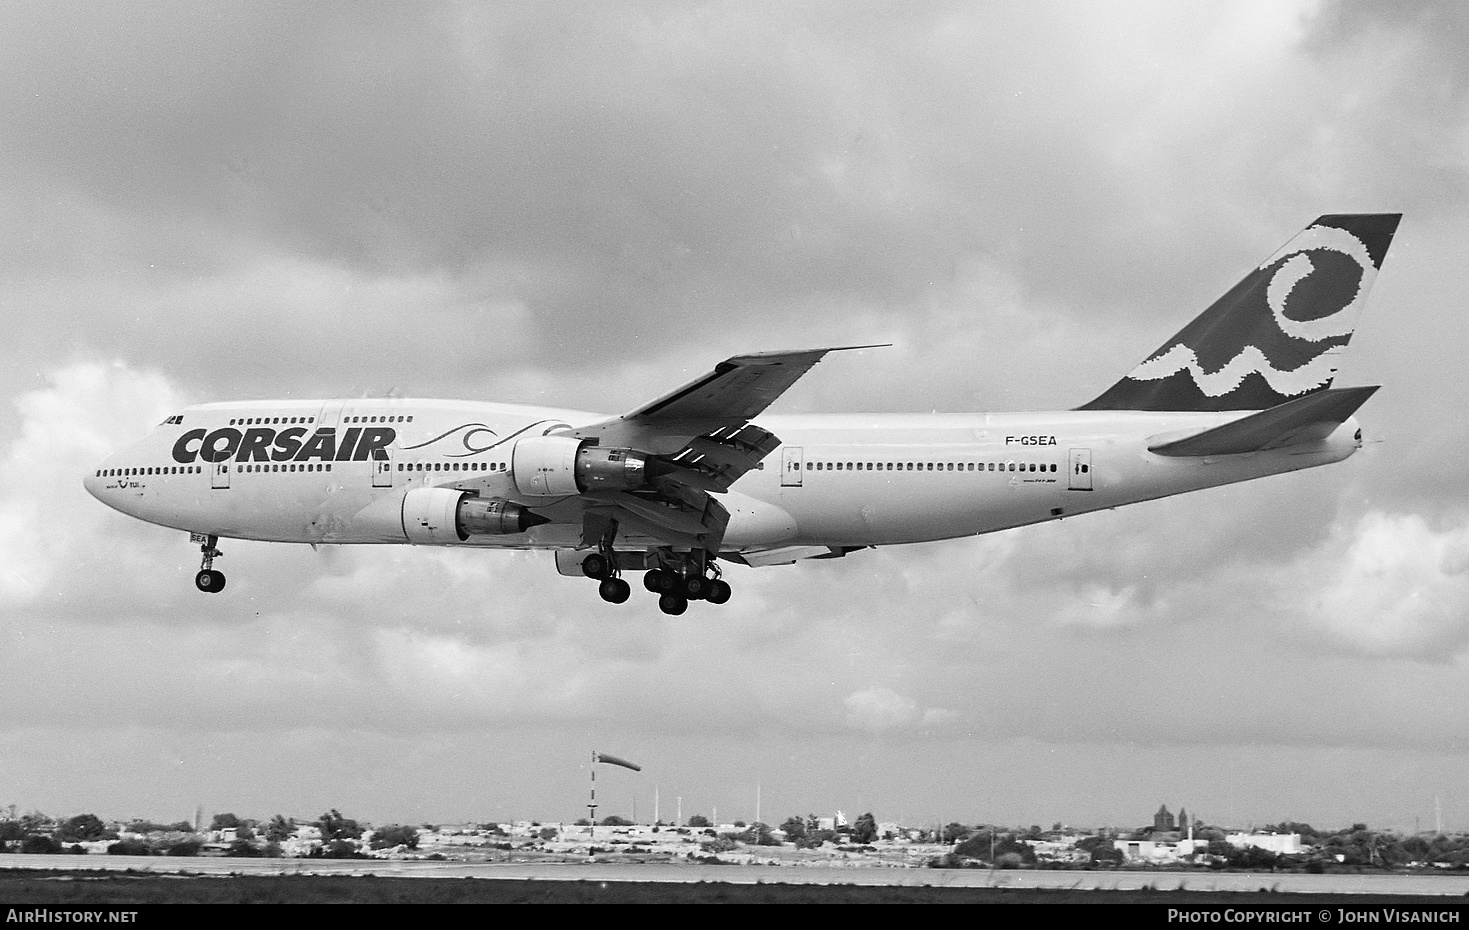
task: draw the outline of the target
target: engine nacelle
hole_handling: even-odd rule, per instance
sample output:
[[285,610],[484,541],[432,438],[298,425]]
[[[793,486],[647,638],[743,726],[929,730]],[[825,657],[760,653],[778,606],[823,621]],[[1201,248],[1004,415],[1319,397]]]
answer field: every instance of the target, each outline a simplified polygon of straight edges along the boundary
[[547,518],[534,514],[522,505],[499,499],[481,499],[473,497],[463,491],[447,488],[415,488],[407,492],[402,501],[402,526],[405,537],[413,544],[452,544],[465,541],[472,535],[501,535],[522,533],[534,526],[550,522]]
[[467,498],[459,503],[456,518],[456,527],[460,534],[467,536],[478,535],[504,535],[524,533],[532,527],[550,522],[548,518],[533,513],[522,505],[500,499]]
[[652,475],[649,458],[645,454],[629,449],[616,448],[604,449],[574,437],[552,435],[524,438],[516,443],[512,457],[512,476],[519,492],[529,496],[570,496],[589,491],[610,490],[633,490],[646,486]]

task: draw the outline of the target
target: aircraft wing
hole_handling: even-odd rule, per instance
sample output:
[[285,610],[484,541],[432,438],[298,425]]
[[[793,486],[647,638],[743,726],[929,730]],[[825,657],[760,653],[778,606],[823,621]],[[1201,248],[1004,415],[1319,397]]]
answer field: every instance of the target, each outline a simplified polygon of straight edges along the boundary
[[[709,550],[717,552],[729,514],[710,494],[723,492],[781,444],[778,437],[751,422],[829,352],[876,346],[851,346],[759,353],[730,357],[701,377],[622,416],[573,430],[569,434],[578,438],[597,440],[598,445],[630,448],[659,457],[668,469],[654,480],[650,489],[609,495],[598,501],[596,522],[607,516],[637,525],[656,525],[682,538],[695,537]],[[593,527],[585,528],[583,542],[588,544]]]
[[669,455],[681,450],[692,438],[723,429],[736,429],[761,413],[829,352],[878,347],[874,346],[848,346],[815,349],[766,352],[732,357],[716,365],[712,371],[683,386],[624,415],[572,431],[571,436],[599,439],[602,444],[635,447],[654,454]]

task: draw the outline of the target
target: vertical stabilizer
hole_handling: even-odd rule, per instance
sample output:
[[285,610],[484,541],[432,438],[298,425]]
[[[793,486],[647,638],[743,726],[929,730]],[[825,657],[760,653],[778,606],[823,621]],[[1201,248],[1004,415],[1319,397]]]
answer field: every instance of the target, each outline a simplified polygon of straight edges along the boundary
[[1329,388],[1402,214],[1322,215],[1105,393],[1078,409],[1099,410],[1199,411],[1261,410]]

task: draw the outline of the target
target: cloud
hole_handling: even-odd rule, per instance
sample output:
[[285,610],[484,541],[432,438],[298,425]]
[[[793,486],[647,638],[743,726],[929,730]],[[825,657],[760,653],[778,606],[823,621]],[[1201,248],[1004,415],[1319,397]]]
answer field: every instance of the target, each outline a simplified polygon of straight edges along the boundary
[[1421,515],[1372,511],[1353,524],[1337,528],[1328,544],[1303,567],[1298,577],[1315,589],[1317,595],[1308,602],[1308,616],[1334,639],[1365,654],[1377,656],[1410,656],[1441,662],[1462,654],[1469,641],[1469,522],[1436,529]]
[[921,712],[916,702],[885,687],[879,687],[852,693],[844,702],[846,708],[848,726],[871,733],[889,733],[912,727],[919,721]]
[[118,560],[128,561],[134,553],[107,529],[109,521],[80,487],[83,476],[113,450],[141,435],[182,404],[177,391],[157,372],[136,371],[121,363],[79,362],[47,372],[49,387],[24,393],[12,400],[22,422],[4,452],[4,471],[15,477],[0,496],[0,600],[14,607],[49,597],[65,597],[86,589],[92,570],[83,567],[95,560],[116,565]]
[[843,702],[846,714],[846,723],[849,728],[876,736],[893,735],[915,735],[954,724],[958,716],[949,709],[936,707],[922,708],[916,701],[889,688],[880,686],[853,692]]

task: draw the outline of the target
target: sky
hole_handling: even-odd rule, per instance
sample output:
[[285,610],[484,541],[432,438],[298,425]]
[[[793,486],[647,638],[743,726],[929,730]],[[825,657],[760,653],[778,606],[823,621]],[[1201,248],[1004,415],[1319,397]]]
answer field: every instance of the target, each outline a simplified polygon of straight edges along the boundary
[[[331,808],[375,824],[584,817],[593,750],[636,761],[642,772],[598,766],[599,815],[741,818],[873,812],[879,821],[1142,826],[1161,803],[1224,826],[1306,820],[1318,827],[1469,828],[1469,507],[1455,463],[1466,461],[1463,295],[1469,290],[1469,7],[1457,2],[989,3],[43,3],[0,0],[0,780],[0,806],[176,821],[195,812],[312,818]],[[735,599],[668,618],[645,595],[614,608],[590,584],[557,576],[548,554],[222,542],[228,591],[205,597],[192,587],[199,551],[184,534],[131,520],[88,497],[81,476],[186,403],[252,398],[449,397],[624,412],[738,353],[887,342],[892,347],[829,356],[771,408],[786,413],[1069,409],[1094,397],[1321,213],[1405,214],[1336,383],[1385,385],[1357,415],[1370,443],[1346,463],[983,537],[855,553],[843,560],[730,572]]]

